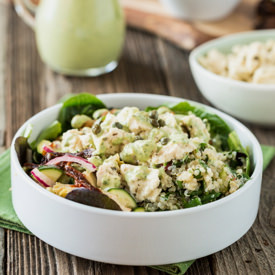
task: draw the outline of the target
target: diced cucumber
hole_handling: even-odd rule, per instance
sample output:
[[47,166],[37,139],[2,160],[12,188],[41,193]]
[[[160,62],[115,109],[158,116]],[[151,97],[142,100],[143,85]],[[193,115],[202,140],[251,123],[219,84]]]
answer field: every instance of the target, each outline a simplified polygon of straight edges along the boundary
[[44,165],[46,166],[42,166],[38,167],[38,170],[46,176],[55,182],[57,182],[60,177],[62,176],[63,172],[59,167],[55,166],[50,166]]
[[50,146],[51,142],[47,140],[43,140],[39,142],[37,148],[38,153],[42,154],[44,150],[43,149],[44,146]]
[[144,207],[135,207],[137,208],[133,209],[133,212],[145,212],[145,211]]
[[112,188],[108,190],[108,192],[114,195],[117,199],[119,203],[128,208],[129,208],[133,209],[137,207],[136,201],[134,199],[128,192],[123,189],[119,188]]

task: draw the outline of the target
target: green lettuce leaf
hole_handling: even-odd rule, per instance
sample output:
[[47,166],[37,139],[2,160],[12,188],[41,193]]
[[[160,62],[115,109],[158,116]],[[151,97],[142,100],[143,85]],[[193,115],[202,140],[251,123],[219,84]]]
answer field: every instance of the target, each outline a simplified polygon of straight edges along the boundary
[[71,120],[75,115],[80,114],[84,114],[92,118],[92,116],[95,110],[103,108],[106,108],[105,104],[95,96],[91,94],[87,93],[81,93],[79,94],[71,95],[65,99],[65,100],[61,109],[59,113],[58,120],[61,123],[63,132],[66,131],[71,128]]
[[37,138],[32,145],[33,148],[36,148],[39,143],[43,140],[53,140],[55,139],[61,134],[62,130],[62,126],[60,122],[56,120],[55,120],[46,128],[39,134]]
[[248,177],[250,174],[250,159],[249,155],[248,150],[243,147],[236,132],[234,131],[233,131],[229,134],[228,138],[228,142],[229,148],[231,151],[236,151],[245,155],[246,163],[246,173]]

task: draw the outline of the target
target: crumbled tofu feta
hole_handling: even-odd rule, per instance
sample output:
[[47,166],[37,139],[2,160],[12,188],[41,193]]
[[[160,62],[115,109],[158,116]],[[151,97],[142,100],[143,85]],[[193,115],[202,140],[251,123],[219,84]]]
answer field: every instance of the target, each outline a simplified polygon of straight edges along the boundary
[[253,84],[254,83],[271,84],[275,84],[275,65],[271,65],[267,66],[263,66],[259,68],[256,70],[252,79]]
[[171,142],[161,148],[159,152],[154,154],[152,158],[152,163],[157,164],[166,163],[172,160],[179,160],[183,158],[187,155],[186,154],[191,152],[197,148],[193,145],[194,144],[188,143],[184,145]]
[[232,48],[232,52],[228,54],[224,54],[220,52],[215,49],[211,50],[204,56],[199,58],[199,62],[200,62],[202,66],[216,74],[231,78],[237,80],[248,82],[258,83],[265,84],[275,84],[275,40],[269,40],[265,42],[256,41],[246,45],[236,45]]
[[74,129],[66,131],[62,136],[61,145],[61,151],[64,152],[71,152],[73,153],[82,151],[87,148],[92,147],[93,147],[93,141],[91,128],[83,128],[83,130],[80,130]]
[[152,125],[151,125],[149,120],[148,113],[139,110],[138,108],[134,107],[124,107],[122,111],[121,110],[117,116],[117,120],[122,124],[127,126],[131,132],[135,133],[136,135],[150,131],[152,129]]
[[127,163],[136,164],[137,164],[145,162],[149,160],[153,153],[157,148],[156,144],[152,141],[148,140],[139,140],[132,143],[130,143],[126,145],[120,154],[121,160]]
[[198,181],[194,178],[192,173],[188,171],[183,171],[179,176],[178,174],[177,180],[183,182],[183,185],[187,190],[192,191],[198,190],[199,186]]
[[114,154],[119,153],[121,149],[121,145],[124,145],[131,142],[135,140],[135,136],[134,135],[123,130],[113,127],[107,130],[103,131],[97,135],[93,134],[93,139],[96,150],[95,154],[101,155],[103,154],[110,155]]
[[191,115],[183,116],[177,116],[178,119],[181,125],[186,127],[187,128],[189,132],[191,137],[195,138],[201,138],[204,142],[208,143],[210,139],[210,134],[204,122],[198,117],[192,114]]
[[114,155],[105,160],[101,166],[100,165],[96,174],[97,178],[97,186],[103,189],[110,188],[119,188],[121,184],[121,177],[119,173],[119,157],[118,155]]
[[121,173],[128,185],[130,192],[135,196],[138,201],[148,200],[152,202],[155,202],[161,191],[159,187],[160,183],[159,174],[159,170],[146,167],[147,166],[137,166],[126,164],[121,164]]

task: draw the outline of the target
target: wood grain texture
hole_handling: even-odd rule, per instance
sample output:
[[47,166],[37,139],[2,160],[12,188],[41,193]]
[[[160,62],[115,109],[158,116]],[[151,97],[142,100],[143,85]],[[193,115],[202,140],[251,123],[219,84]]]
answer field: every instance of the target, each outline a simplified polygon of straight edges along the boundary
[[[255,28],[256,18],[255,14],[256,8],[260,0],[242,0],[232,12],[227,16],[219,20],[209,21],[202,21],[196,20],[191,22],[182,20],[175,25],[182,23],[181,28],[193,29],[194,33],[191,32],[190,38],[192,39],[196,33],[203,33],[205,37],[207,36],[221,36],[236,32],[247,31],[251,30]],[[126,11],[126,16],[128,11],[130,11],[127,22],[131,25],[135,19],[130,16],[135,17],[134,11],[138,11],[136,16],[143,14],[151,15],[152,22],[155,14],[157,18],[161,18],[171,26],[171,33],[173,30],[173,24],[176,22],[169,12],[170,11],[157,0],[120,0]],[[148,26],[147,30],[155,33],[161,35],[162,32],[161,28],[162,24],[157,28],[153,30],[150,28],[151,24],[146,25],[146,22],[136,22],[135,27],[139,27],[143,29]],[[173,33],[168,36],[173,37]]]
[[[0,54],[0,155],[5,149],[5,145],[6,123],[6,118],[5,97],[5,80],[6,72],[5,74],[6,61],[6,57],[7,35],[7,21],[8,9],[6,1],[1,1],[0,4],[0,43],[1,47]],[[5,247],[5,234],[4,230],[0,227],[0,275],[3,275],[5,267],[4,265]]]
[[127,24],[132,27],[135,27],[142,30],[148,31],[161,37],[171,42],[181,48],[186,50],[190,50],[203,43],[215,37],[206,34],[202,32],[195,28],[192,24],[176,19],[162,16],[129,8],[124,8]]
[[[3,55],[3,47],[0,48],[0,66],[1,70],[0,79],[0,129],[6,130],[6,139],[0,139],[0,146],[9,145],[15,132],[24,121],[37,112],[56,103],[65,94],[86,91],[96,94],[118,92],[137,92],[167,94],[185,98],[209,104],[198,91],[193,81],[188,63],[188,53],[176,48],[170,44],[148,34],[129,29],[124,51],[118,68],[112,73],[96,78],[85,78],[65,77],[52,72],[42,63],[37,53],[33,33],[15,14],[11,6],[6,6],[3,10],[0,3],[0,22],[6,15],[7,25],[7,32],[0,23],[0,35],[1,43],[6,45],[6,51]],[[196,261],[188,271],[187,275],[221,275],[250,274],[269,275],[275,273],[274,259],[275,225],[274,191],[275,171],[275,160],[264,174],[259,214],[253,226],[246,235],[237,242],[222,251]],[[46,274],[121,275],[159,275],[163,273],[147,267],[138,267],[122,266],[100,263],[83,259],[70,255],[52,247],[35,237],[9,230],[5,231],[0,230],[0,271],[2,259],[1,251],[4,252],[3,274]],[[275,130],[262,128],[252,125],[248,125],[262,143],[275,145]],[[2,114],[5,118],[6,126],[3,125]]]

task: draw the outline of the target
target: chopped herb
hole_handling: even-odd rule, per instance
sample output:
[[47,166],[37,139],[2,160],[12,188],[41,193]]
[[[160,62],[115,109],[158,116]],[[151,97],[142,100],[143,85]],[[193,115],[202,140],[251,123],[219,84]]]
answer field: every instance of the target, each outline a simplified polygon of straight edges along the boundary
[[183,202],[183,204],[184,208],[188,208],[193,207],[200,205],[202,205],[201,199],[199,197],[195,197],[191,199],[191,200]]
[[176,183],[180,189],[183,189],[183,182],[182,181],[178,181],[177,179]]
[[200,179],[202,176],[201,171],[198,169],[197,168],[194,172],[193,176],[195,177],[193,178]]
[[206,143],[201,143],[199,146],[199,150],[204,151],[207,145]]
[[217,200],[221,195],[221,193],[219,192],[210,192],[212,193],[207,193],[202,196],[201,199],[202,204],[204,204]]
[[183,160],[176,160],[172,161],[173,164],[174,165],[178,168],[182,166],[183,162]]
[[202,160],[199,160],[199,162],[203,168],[207,169],[208,167],[206,163]]

